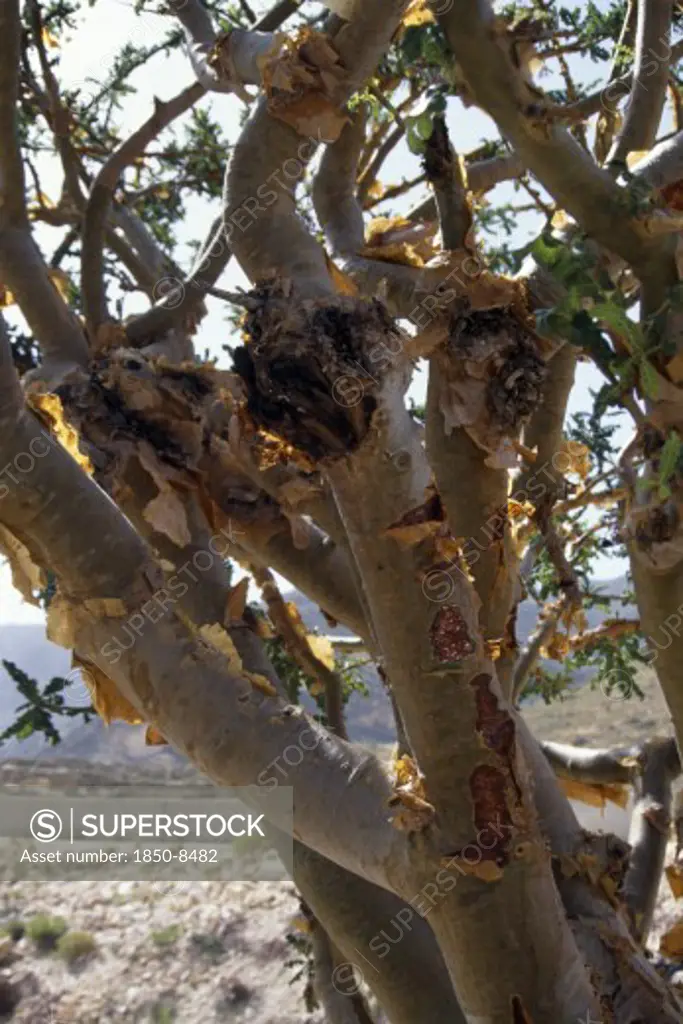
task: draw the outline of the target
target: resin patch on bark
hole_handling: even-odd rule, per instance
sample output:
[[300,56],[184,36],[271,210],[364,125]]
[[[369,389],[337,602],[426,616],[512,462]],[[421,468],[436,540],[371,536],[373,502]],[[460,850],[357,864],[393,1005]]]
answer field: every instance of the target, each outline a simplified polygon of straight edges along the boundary
[[487,398],[488,407],[500,425],[510,433],[515,433],[529,417],[540,400],[542,386],[545,376],[545,365],[531,347],[522,345],[509,354],[489,383]]
[[172,487],[183,492],[197,489],[201,462],[208,450],[208,440],[216,426],[216,410],[224,408],[230,391],[240,387],[239,377],[208,366],[197,366],[191,363],[172,364],[160,357],[152,358],[131,349],[106,350],[93,361],[88,370],[74,373],[57,389],[69,421],[87,445],[97,484],[117,499],[117,489],[131,484],[124,478],[131,459],[137,459],[161,493]]
[[467,623],[459,608],[454,605],[444,605],[437,613],[432,623],[430,634],[432,650],[437,660],[443,663],[457,662],[473,654],[475,650],[475,644],[470,634]]

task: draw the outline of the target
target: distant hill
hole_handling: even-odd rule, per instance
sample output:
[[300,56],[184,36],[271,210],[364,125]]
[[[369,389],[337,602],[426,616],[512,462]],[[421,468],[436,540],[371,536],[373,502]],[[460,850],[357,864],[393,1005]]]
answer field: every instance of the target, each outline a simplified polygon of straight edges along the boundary
[[[116,722],[107,727],[98,717],[85,724],[78,719],[56,722],[63,739],[57,746],[51,747],[38,735],[23,741],[12,740],[0,748],[0,760],[35,758],[39,761],[61,759],[96,762],[102,765],[134,765],[144,761],[146,766],[166,772],[179,770],[185,760],[168,748],[144,746],[144,729]],[[70,653],[47,640],[43,626],[34,625],[2,625],[0,629],[0,659],[9,660],[44,685],[54,676],[68,676],[70,669]],[[384,686],[374,670],[365,667],[363,671],[369,690],[369,697],[353,694],[347,709],[347,722],[352,739],[374,745],[393,742],[394,736],[391,708]],[[4,729],[14,720],[20,699],[13,681],[0,665],[0,729]],[[292,592],[287,596],[296,601],[309,628],[331,633],[317,606],[300,594]],[[520,607],[518,618],[518,640],[522,645],[535,626],[536,605],[527,600]],[[604,593],[622,593],[626,583],[622,577],[604,583]],[[82,686],[76,680],[73,685],[72,703],[84,704]],[[599,611],[589,613],[590,626],[598,625],[603,617]],[[622,609],[619,614],[632,615],[634,609]],[[336,633],[343,635],[348,632],[340,628]]]

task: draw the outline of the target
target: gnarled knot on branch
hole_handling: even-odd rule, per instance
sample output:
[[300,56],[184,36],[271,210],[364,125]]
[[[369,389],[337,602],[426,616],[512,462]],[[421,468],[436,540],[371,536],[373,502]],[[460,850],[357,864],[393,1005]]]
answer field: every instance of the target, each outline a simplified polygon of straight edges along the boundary
[[492,308],[458,312],[451,318],[447,343],[437,354],[443,384],[440,404],[447,434],[457,427],[463,427],[477,445],[489,453],[491,459],[501,458],[504,441],[517,437],[521,428],[539,404],[546,375],[546,344],[511,308]]
[[340,456],[356,449],[368,434],[380,391],[393,359],[403,346],[403,339],[383,304],[379,300],[340,295],[322,299],[302,299],[286,284],[274,280],[263,284],[251,294],[259,300],[259,307],[248,310],[243,325],[247,343],[235,351],[235,368],[245,384],[247,412],[258,427],[276,434],[314,459]]

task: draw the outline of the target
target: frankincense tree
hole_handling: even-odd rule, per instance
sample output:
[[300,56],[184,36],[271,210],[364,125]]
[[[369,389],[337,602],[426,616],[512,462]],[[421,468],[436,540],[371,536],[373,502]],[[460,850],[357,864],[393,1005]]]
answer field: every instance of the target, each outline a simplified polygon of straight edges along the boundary
[[[333,984],[339,964],[357,964],[391,1024],[555,1024],[683,1021],[679,1000],[644,952],[664,860],[683,729],[683,525],[682,112],[678,5],[669,0],[630,0],[564,7],[552,0],[491,7],[488,0],[283,0],[261,14],[248,3],[138,0],[135,10],[164,26],[155,41],[128,43],[95,82],[71,85],[62,43],[80,30],[79,0],[0,0],[0,464],[0,541],[24,598],[47,605],[48,635],[73,651],[102,717],[147,725],[219,785],[272,785],[270,767],[288,746],[304,752],[286,770],[295,794],[295,878],[311,922],[315,987],[332,1022],[368,1022],[371,1010],[360,992]],[[674,732],[626,754],[538,743],[518,707],[525,693],[554,693],[580,668],[590,667],[605,690],[636,690],[640,664],[651,663],[670,709]],[[277,585],[279,573],[350,631],[385,679],[395,713],[398,753],[390,769],[346,734],[343,682],[327,639],[310,635]],[[595,788],[633,786],[638,795],[630,843],[581,830],[566,796],[566,780]],[[132,131],[121,113],[146,68],[158,67],[184,53],[189,85],[137,114]],[[595,559],[607,552],[628,556],[633,593],[604,594],[592,583]],[[62,705],[22,676],[29,728],[43,728]],[[206,357],[207,307],[224,310],[229,369]],[[591,406],[569,419],[567,409],[579,363],[594,367]],[[517,608],[529,596],[539,605],[538,628],[525,645],[516,635]],[[213,210],[212,227],[186,267],[197,200]],[[242,564],[263,593],[265,613],[246,604],[246,584],[231,581],[231,563]],[[488,136],[475,150],[462,151],[461,126],[475,117]],[[231,260],[248,276],[248,291],[220,286]],[[420,408],[406,395],[417,367],[429,381]],[[302,685],[310,685],[320,713],[308,717],[296,702]],[[392,184],[385,170],[401,158],[408,173]],[[607,616],[589,629],[586,612],[596,606]],[[560,674],[548,674],[547,656],[563,662]],[[398,920],[401,941],[386,940]]]

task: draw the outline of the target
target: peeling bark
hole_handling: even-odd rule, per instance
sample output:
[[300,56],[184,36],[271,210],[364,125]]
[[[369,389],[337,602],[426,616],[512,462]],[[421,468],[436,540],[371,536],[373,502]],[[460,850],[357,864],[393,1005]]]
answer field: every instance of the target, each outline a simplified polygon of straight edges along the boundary
[[[433,924],[466,1016],[489,1014],[492,1020],[505,1020],[511,996],[524,988],[530,1006],[548,1013],[548,987],[540,984],[536,968],[523,985],[517,975],[514,991],[501,982],[487,993],[479,979],[493,970],[482,941],[484,931],[496,925],[498,901],[524,890],[527,872],[535,893],[534,908],[526,906],[525,940],[534,944],[539,962],[550,968],[554,956],[566,962],[569,983],[554,1006],[559,1019],[569,1020],[592,1005],[590,989],[555,895],[546,854],[535,825],[529,798],[520,795],[530,785],[513,739],[486,754],[478,731],[476,702],[465,698],[467,680],[484,671],[494,688],[492,699],[505,706],[478,636],[476,609],[470,584],[455,562],[452,594],[444,611],[427,598],[422,583],[430,572],[438,571],[449,541],[433,535],[428,524],[411,524],[410,508],[419,506],[421,489],[427,483],[425,458],[410,428],[410,419],[395,402],[402,389],[390,373],[369,391],[376,410],[349,446],[353,453],[341,454],[337,432],[317,451],[334,492],[362,576],[376,634],[411,744],[425,778],[427,797],[436,806],[437,819],[415,833],[416,848],[440,857],[442,866],[459,863],[461,853],[479,836],[500,821],[500,828],[512,831],[504,870],[496,864],[495,875],[485,868],[464,870],[457,889],[433,908]],[[293,404],[285,422],[290,440],[310,445],[305,406],[295,421]],[[557,936],[554,954],[548,947],[546,932],[534,938],[541,902]],[[399,473],[384,452],[407,450],[413,473]],[[275,339],[278,366],[286,366],[287,336],[284,330]],[[299,359],[303,340],[300,332],[289,336],[294,369]],[[424,540],[405,544],[404,531],[428,526]],[[332,362],[322,402],[331,394],[340,365]],[[361,507],[354,496],[371,486],[378,499]],[[483,885],[492,887],[479,895],[476,914],[468,905]],[[482,735],[492,726],[482,707]],[[463,783],[473,773],[474,796]],[[478,948],[476,966],[466,950]],[[263,409],[256,400],[251,403],[252,415]],[[396,521],[388,517],[402,509],[403,515]],[[365,344],[377,344],[374,331]],[[250,384],[264,380],[256,374]]]

